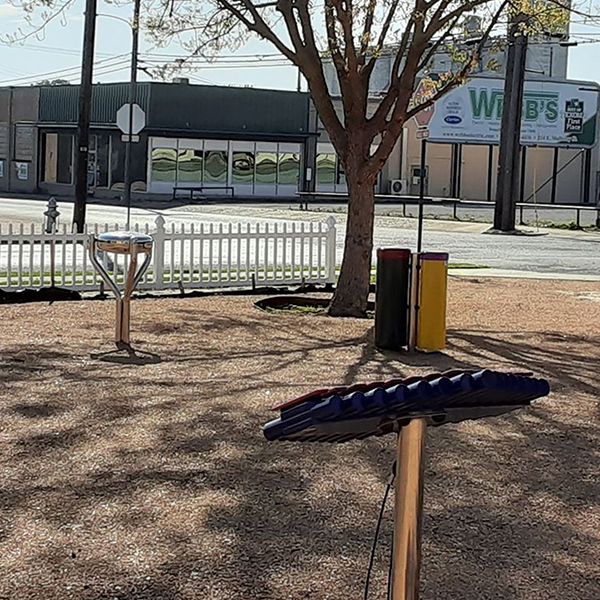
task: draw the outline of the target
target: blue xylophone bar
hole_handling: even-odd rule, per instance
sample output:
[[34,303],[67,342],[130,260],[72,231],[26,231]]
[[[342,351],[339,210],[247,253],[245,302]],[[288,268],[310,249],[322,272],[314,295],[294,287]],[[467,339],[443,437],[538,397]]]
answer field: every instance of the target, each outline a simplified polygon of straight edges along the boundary
[[439,426],[445,423],[502,414],[528,405],[534,400],[547,395],[551,388],[546,380],[521,375],[484,370],[478,372],[468,371],[455,371],[444,374],[435,373],[427,376],[322,390],[307,395],[279,407],[280,416],[262,427],[267,440],[283,440],[340,442],[380,435],[395,431],[414,418],[426,418],[431,425]]

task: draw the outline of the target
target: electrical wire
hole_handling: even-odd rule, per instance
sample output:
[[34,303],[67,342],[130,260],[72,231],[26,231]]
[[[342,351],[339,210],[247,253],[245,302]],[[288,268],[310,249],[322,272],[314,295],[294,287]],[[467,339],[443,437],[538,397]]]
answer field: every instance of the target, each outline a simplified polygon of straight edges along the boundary
[[[386,505],[388,497],[395,479],[396,469],[396,461],[393,461],[391,469],[391,473],[386,486],[381,504],[380,510],[375,530],[366,577],[363,598],[363,600],[368,600],[370,581],[374,563],[377,545]],[[388,596],[391,587],[390,584],[391,578],[388,574]]]
[[[51,76],[55,78],[66,78],[78,76],[81,66],[80,65],[73,67],[60,69],[43,73],[19,77],[8,80],[0,81],[0,85],[11,85],[15,83],[18,85],[24,85],[33,80],[43,79]],[[123,60],[127,60],[128,54],[114,55],[110,58],[100,60],[94,62],[94,68],[100,65],[104,65],[104,67],[115,66],[106,64],[121,59],[119,62],[123,62]]]
[[393,535],[390,545],[390,553],[388,565],[387,587],[386,600],[392,600],[392,587],[393,567],[394,545]]

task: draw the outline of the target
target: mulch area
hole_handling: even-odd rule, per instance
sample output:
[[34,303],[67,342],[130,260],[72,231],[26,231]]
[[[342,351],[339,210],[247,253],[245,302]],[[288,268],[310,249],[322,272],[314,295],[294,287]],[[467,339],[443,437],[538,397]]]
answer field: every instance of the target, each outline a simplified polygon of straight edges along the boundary
[[[553,394],[530,409],[498,418],[435,429],[429,432],[422,583],[424,600],[591,600],[600,596],[600,436],[598,398],[600,354],[600,284],[566,282],[451,279],[448,348],[442,355],[379,353],[372,344],[372,321],[260,312],[249,297],[138,300],[133,303],[132,339],[142,348],[162,356],[159,364],[112,364],[90,358],[91,353],[110,349],[115,303],[96,301],[1,306],[0,355],[0,598],[23,600],[159,599],[163,600],[360,599],[378,508],[393,457],[393,437],[338,445],[266,443],[259,427],[272,416],[268,407],[316,388],[452,368],[526,368],[552,380]],[[375,567],[373,598],[384,598],[391,531],[390,501]]]

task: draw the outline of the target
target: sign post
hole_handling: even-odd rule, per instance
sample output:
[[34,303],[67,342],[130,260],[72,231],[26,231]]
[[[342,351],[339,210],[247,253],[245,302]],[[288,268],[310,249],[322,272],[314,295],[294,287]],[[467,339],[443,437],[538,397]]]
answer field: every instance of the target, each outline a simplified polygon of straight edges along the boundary
[[[417,139],[421,139],[420,150],[419,193],[418,231],[417,240],[417,254],[421,252],[422,246],[424,201],[426,178],[425,179],[426,167],[426,143],[430,135],[429,128],[430,123],[435,113],[436,108],[435,103],[426,107],[415,115],[414,119],[418,127],[416,134]],[[426,84],[428,80],[424,78],[418,84],[412,100],[417,105],[426,101],[436,89]]]
[[[116,120],[117,125],[123,133],[122,139],[126,144],[125,176],[124,189],[124,201],[127,207],[127,230],[130,226],[131,198],[131,161],[132,143],[139,142],[139,134],[145,126],[146,122],[146,115],[142,108],[137,104],[131,101],[125,104],[117,111]],[[132,67],[132,84],[135,91],[135,84],[134,72],[138,67]],[[131,59],[135,62],[135,57]]]

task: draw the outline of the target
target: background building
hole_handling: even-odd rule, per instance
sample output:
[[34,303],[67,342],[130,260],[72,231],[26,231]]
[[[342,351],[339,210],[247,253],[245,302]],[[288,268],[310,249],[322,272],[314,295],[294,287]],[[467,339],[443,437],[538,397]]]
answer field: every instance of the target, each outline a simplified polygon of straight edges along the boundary
[[[528,201],[566,203],[595,202],[600,170],[597,142],[594,148],[587,149],[536,147],[530,146],[523,148],[521,164],[523,173],[519,200]],[[469,200],[495,200],[499,147],[495,145],[455,144],[427,144],[427,194],[438,197],[457,197]],[[401,194],[417,194],[419,189],[420,141],[417,136],[417,124],[412,120],[405,124],[401,138],[396,145],[379,178],[378,189],[380,193],[394,193],[394,187],[402,190]],[[543,36],[529,39],[526,76],[527,80],[559,83],[570,81],[566,78],[569,47],[564,44],[565,33],[555,36]],[[317,171],[316,190],[324,192],[345,192],[346,188],[343,173],[324,128],[320,124],[317,148]],[[472,75],[497,78],[499,87],[503,86],[505,47],[503,40],[491,40],[485,47],[479,69]],[[371,80],[369,93],[372,105],[376,107],[381,93],[388,89],[395,52],[395,47],[385,48],[377,60]],[[459,67],[453,63],[451,51],[442,50],[433,57],[426,74],[446,73]],[[339,85],[333,64],[329,62],[325,66],[327,82],[332,95],[339,97]],[[574,82],[581,86],[600,90],[596,83]],[[477,40],[477,22],[471,32]],[[321,173],[327,173],[327,177],[319,176],[319,165]],[[467,42],[464,50],[470,50]]]
[[[133,193],[141,197],[170,199],[175,186],[233,187],[237,198],[294,198],[298,191],[346,193],[345,173],[324,128],[319,123],[308,93],[189,84],[185,79],[172,83],[139,82],[137,101],[146,113],[146,125],[132,151]],[[0,88],[0,192],[74,195],[74,164],[79,89],[77,85],[47,85],[27,87]],[[523,176],[519,200],[564,203],[595,202],[599,169],[598,146],[589,149],[528,147],[522,153]],[[434,196],[481,200],[494,200],[498,159],[498,145],[429,144],[427,155],[427,193]],[[116,112],[128,99],[128,83],[94,85],[90,145],[89,190],[97,197],[119,198],[123,194],[125,145],[116,123]],[[419,192],[420,143],[415,122],[406,123],[402,135],[378,179],[377,192],[411,195]],[[568,48],[551,38],[531,41],[528,57],[528,79],[560,84],[565,82]],[[389,48],[378,59],[369,94],[374,107],[389,81],[393,49]],[[482,65],[495,65],[493,70],[482,67],[482,75],[497,78],[500,87],[505,50],[491,42]],[[451,53],[443,51],[434,56],[429,72],[447,72],[452,66]],[[337,81],[332,65],[325,65],[328,83],[335,97]],[[227,194],[225,189],[214,189],[210,195]],[[597,88],[597,84],[583,83],[579,85]]]
[[[175,186],[232,186],[238,197],[292,196],[305,185],[306,165],[314,160],[309,141],[316,136],[316,119],[307,93],[225,87],[189,85],[185,79],[175,83],[139,83],[137,101],[146,113],[146,125],[132,152],[133,191],[150,196],[171,195]],[[78,85],[33,87],[0,89],[0,191],[72,195],[74,191],[74,155],[78,109]],[[116,124],[116,112],[127,101],[128,83],[94,85],[93,92],[90,146],[89,189],[98,197],[119,197],[124,187],[125,145]],[[224,189],[213,193],[227,193]]]

